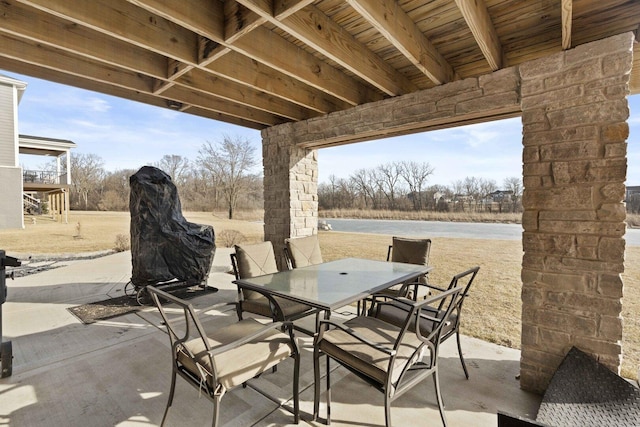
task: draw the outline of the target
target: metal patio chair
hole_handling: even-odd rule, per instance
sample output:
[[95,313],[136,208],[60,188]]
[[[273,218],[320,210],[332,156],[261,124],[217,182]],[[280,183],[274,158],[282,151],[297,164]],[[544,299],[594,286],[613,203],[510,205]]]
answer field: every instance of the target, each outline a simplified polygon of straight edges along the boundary
[[[433,377],[437,402],[443,424],[447,426],[441,395],[438,376],[438,352],[444,327],[463,287],[457,287],[417,302],[406,299],[397,301],[407,309],[404,321],[400,327],[371,316],[359,316],[342,323],[325,320],[320,321],[320,330],[314,341],[314,366],[315,382],[314,405],[314,419],[318,417],[320,394],[320,369],[319,360],[322,355],[327,355],[327,424],[330,424],[330,413],[331,393],[329,359],[333,359],[384,394],[385,422],[387,427],[391,427],[390,404],[429,375]],[[427,335],[415,324],[422,319],[427,319],[435,325]],[[425,311],[432,304],[442,305],[443,310],[439,312]]]
[[[161,423],[163,425],[173,401],[177,375],[181,377],[201,392],[213,402],[213,426],[217,426],[221,399],[227,391],[252,379],[290,357],[294,359],[293,386],[293,411],[295,424],[299,423],[299,374],[300,356],[293,334],[292,324],[288,322],[263,324],[254,319],[246,319],[225,327],[205,329],[190,303],[158,289],[147,286],[152,298],[159,310],[171,341],[172,367],[172,380],[166,408]],[[172,315],[177,309],[181,316]],[[166,307],[170,303],[172,307]]]
[[[440,338],[442,342],[455,334],[457,339],[458,352],[465,376],[468,380],[469,376],[461,348],[460,333],[460,322],[463,303],[474,280],[478,272],[480,267],[476,266],[453,277],[448,287],[444,288],[433,285],[420,285],[427,288],[427,292],[431,294],[443,292],[458,287],[464,288],[455,302],[453,309],[446,319]],[[374,302],[369,314],[374,317],[396,325],[401,325],[406,317],[407,313],[407,308],[406,304],[397,299],[389,299],[380,302],[376,301],[374,296]],[[423,308],[423,314],[428,314],[428,316],[420,320],[420,327],[422,334],[427,335],[437,326],[431,321],[429,316],[433,316],[443,312],[447,308],[444,304],[443,300],[436,306],[428,306]]]
[[285,243],[284,252],[287,265],[289,269],[303,267],[305,266],[319,264],[323,262],[319,241],[317,235],[312,235],[310,236],[285,239]]
[[[431,246],[431,238],[419,239],[399,237],[394,236],[392,239],[392,245],[388,246],[387,256],[386,261],[407,263],[419,265],[428,265]],[[418,294],[418,288],[420,284],[427,284],[427,274],[424,275],[410,281],[392,286],[375,294],[378,299],[385,297],[411,297],[416,301]],[[362,309],[358,303],[358,313],[363,315],[366,311],[366,303],[372,303],[372,298],[366,298],[362,303]]]
[[[431,239],[418,239],[399,237],[394,236],[392,239],[392,245],[389,245],[387,255],[387,261],[408,263],[419,265],[428,265],[431,246]],[[383,295],[386,293],[393,296],[412,296],[416,301],[418,292],[418,284],[428,284],[427,276],[426,274],[410,282],[405,283],[398,287],[392,288],[379,293]]]
[[[296,320],[316,312],[312,307],[283,298],[264,295],[256,291],[242,288],[238,285],[238,296],[237,311],[238,317],[241,321],[244,311],[272,318],[275,321]],[[235,253],[231,253],[231,261],[236,279],[243,279],[278,272],[273,246],[270,241],[250,245],[234,245]]]

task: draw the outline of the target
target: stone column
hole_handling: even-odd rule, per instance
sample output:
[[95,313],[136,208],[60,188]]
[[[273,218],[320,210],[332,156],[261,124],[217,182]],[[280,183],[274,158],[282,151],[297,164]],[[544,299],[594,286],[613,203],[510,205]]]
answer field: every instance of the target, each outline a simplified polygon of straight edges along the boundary
[[273,243],[277,257],[281,258],[285,238],[311,235],[317,233],[318,215],[318,202],[317,193],[318,173],[317,150],[313,150],[297,147],[293,138],[293,124],[285,124],[263,130],[262,135],[264,178],[264,201],[265,221],[264,230],[265,240],[269,240]]
[[629,113],[627,100],[629,76],[632,65],[633,33],[627,33],[591,43],[520,66],[523,133],[523,173],[524,187],[522,295],[522,332],[521,385],[523,389],[542,392],[564,356],[573,345],[590,353],[614,371],[620,371],[622,331],[621,300],[623,293],[621,274],[624,268],[625,198],[627,120]]

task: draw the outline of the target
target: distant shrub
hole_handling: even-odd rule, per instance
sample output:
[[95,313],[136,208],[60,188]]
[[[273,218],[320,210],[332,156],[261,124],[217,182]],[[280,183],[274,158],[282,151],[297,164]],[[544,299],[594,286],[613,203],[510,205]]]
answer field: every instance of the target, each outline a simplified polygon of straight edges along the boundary
[[114,250],[117,252],[121,252],[126,251],[130,249],[130,243],[129,238],[127,235],[121,234],[117,234],[116,236]]
[[231,247],[236,244],[242,243],[246,238],[242,233],[237,230],[226,229],[219,232],[216,236],[216,240],[217,246],[224,247]]

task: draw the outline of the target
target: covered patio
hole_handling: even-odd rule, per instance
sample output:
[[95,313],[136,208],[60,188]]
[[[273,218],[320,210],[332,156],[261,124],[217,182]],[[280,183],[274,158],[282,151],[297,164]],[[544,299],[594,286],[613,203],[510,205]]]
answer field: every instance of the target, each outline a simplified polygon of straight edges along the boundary
[[320,148],[510,117],[522,116],[523,144],[523,304],[519,388],[541,393],[570,346],[577,345],[618,373],[623,352],[621,347],[623,288],[625,213],[624,205],[629,114],[627,96],[640,92],[639,6],[637,1],[554,0],[457,0],[411,1],[378,0],[216,1],[194,0],[181,4],[157,0],[101,0],[88,3],[80,0],[10,0],[0,4],[0,68],[248,127],[262,130],[265,200],[265,238],[280,247],[285,238],[317,233],[317,152]]
[[[130,252],[124,252],[90,260],[61,261],[62,267],[19,278],[9,283],[11,299],[4,306],[4,337],[11,337],[14,352],[13,375],[0,381],[0,424],[12,426],[154,426],[160,424],[168,393],[171,369],[169,341],[156,308],[150,308],[90,324],[82,324],[67,308],[122,295],[130,274]],[[446,414],[450,426],[495,427],[497,409],[529,417],[535,415],[541,396],[520,389],[516,376],[519,370],[519,351],[463,336],[463,343],[470,379],[465,379],[453,339],[442,347],[440,373]],[[279,405],[290,406],[292,362],[249,383],[250,387],[234,389],[222,398],[220,426],[244,426],[293,425],[293,415]],[[382,395],[336,364],[332,364],[332,426],[384,426]],[[206,308],[233,300],[237,292],[228,273],[230,249],[217,250],[208,284],[221,290],[190,300],[201,313],[204,321],[217,315],[216,324],[224,324],[237,321],[233,306]],[[431,381],[426,381],[393,403],[393,425],[442,425]],[[178,381],[174,404],[167,419],[167,426],[211,426],[212,403],[183,381]],[[302,362],[300,426],[323,426],[323,420],[312,422],[313,392],[312,338],[300,334]],[[324,402],[319,416],[326,416]],[[262,393],[276,397],[276,403]]]

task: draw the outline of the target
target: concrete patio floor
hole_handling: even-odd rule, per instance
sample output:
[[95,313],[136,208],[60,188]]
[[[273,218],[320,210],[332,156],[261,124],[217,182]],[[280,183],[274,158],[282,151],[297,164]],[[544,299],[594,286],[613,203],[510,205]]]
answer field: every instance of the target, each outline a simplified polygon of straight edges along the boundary
[[[131,274],[131,256],[129,251],[93,259],[59,262],[60,267],[8,281],[8,298],[3,307],[3,341],[11,341],[13,348],[13,375],[0,380],[0,426],[154,426],[160,424],[165,406],[170,382],[169,342],[156,309],[151,307],[86,326],[67,310],[71,307],[122,295]],[[464,336],[462,345],[471,378],[465,379],[458,357],[454,339],[441,346],[440,363],[440,379],[448,426],[497,426],[496,410],[534,417],[541,397],[520,390],[516,377],[519,371],[520,352]],[[234,389],[222,398],[220,426],[275,426],[292,424],[292,414],[282,407],[290,405],[292,365],[288,360],[274,373],[270,373],[252,381],[249,387]],[[333,362],[332,367],[332,426],[384,426],[383,398],[381,394]],[[221,290],[192,299],[194,306],[201,310],[204,322],[229,323],[237,320],[232,306],[210,309],[215,304],[235,301],[236,293],[229,270],[229,249],[219,248],[216,254],[208,284]],[[427,379],[392,404],[392,420],[395,426],[441,426],[432,381]],[[179,378],[175,398],[166,425],[175,426],[211,426],[212,404]],[[313,395],[312,338],[299,334],[302,348],[301,389],[301,426],[325,425],[323,420],[311,422]],[[326,416],[324,394],[320,414]],[[346,307],[343,314],[351,314],[352,308]],[[274,396],[276,401],[267,398],[263,393]]]

